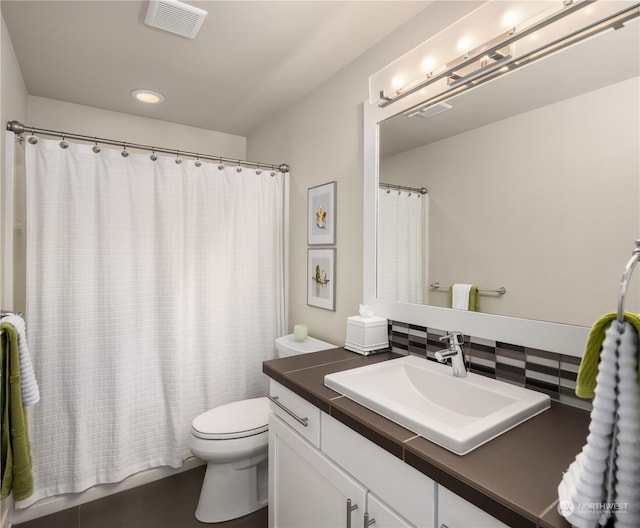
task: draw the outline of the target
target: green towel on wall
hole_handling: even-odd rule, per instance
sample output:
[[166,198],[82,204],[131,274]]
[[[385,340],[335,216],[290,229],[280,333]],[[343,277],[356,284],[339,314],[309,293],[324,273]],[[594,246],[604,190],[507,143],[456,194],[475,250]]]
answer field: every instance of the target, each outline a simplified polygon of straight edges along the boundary
[[[471,286],[469,294],[469,301],[468,310],[478,312],[480,311],[479,302],[479,295],[477,286]],[[449,286],[449,306],[451,307],[453,304],[453,286]]]
[[4,499],[12,492],[15,500],[24,500],[33,494],[33,484],[31,450],[25,412],[22,403],[18,346],[18,335],[13,325],[6,323],[0,323],[0,329],[4,331],[1,338],[1,353],[0,376],[1,380],[0,395],[1,422],[2,426],[0,459],[1,463],[1,485],[0,498]]
[[[600,318],[593,326],[590,332],[583,357],[579,367],[575,392],[578,397],[583,398],[593,398],[595,394],[596,380],[600,358],[600,354],[606,331],[609,327],[611,323],[617,319],[617,313],[609,313]],[[627,312],[625,312],[625,321],[631,323],[640,336],[640,315]],[[640,361],[638,367],[638,378],[640,383]]]

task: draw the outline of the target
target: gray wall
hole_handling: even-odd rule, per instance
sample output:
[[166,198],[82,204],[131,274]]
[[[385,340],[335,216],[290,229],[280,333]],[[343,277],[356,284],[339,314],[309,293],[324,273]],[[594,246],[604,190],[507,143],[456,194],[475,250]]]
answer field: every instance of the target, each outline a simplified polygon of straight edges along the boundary
[[[350,64],[309,95],[291,106],[289,110],[269,120],[248,136],[248,158],[281,160],[291,165],[289,295],[289,330],[297,323],[307,323],[311,335],[340,345],[344,344],[347,317],[358,314],[358,306],[362,299],[362,252],[363,230],[373,226],[363,226],[362,188],[363,184],[363,163],[362,102],[368,98],[368,77],[414,47],[478,6],[482,2],[439,2],[430,5],[410,21]],[[307,259],[306,208],[308,187],[337,180],[337,217],[336,312],[331,312],[306,305],[307,279],[306,274]]]

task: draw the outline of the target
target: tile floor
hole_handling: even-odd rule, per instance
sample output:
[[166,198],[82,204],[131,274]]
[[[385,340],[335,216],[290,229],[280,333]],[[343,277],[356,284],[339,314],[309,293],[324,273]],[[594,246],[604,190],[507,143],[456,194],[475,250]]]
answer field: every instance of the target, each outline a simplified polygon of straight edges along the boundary
[[179,474],[76,507],[20,524],[14,525],[14,528],[198,528],[208,526],[218,528],[267,528],[267,507],[250,515],[224,523],[208,524],[199,522],[194,515],[206,466],[199,467]]

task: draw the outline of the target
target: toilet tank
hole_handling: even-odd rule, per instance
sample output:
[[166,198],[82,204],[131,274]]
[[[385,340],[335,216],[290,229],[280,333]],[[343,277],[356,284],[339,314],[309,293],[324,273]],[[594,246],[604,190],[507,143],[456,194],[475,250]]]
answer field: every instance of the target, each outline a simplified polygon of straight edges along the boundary
[[307,353],[320,351],[337,348],[337,346],[317,339],[309,336],[302,342],[295,340],[293,333],[276,339],[276,349],[280,358],[292,356]]

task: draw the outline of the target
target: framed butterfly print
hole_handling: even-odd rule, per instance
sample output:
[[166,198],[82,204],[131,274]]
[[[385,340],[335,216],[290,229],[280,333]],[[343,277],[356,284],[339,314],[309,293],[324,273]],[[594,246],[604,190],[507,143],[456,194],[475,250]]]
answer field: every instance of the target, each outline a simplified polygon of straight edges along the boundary
[[308,191],[308,245],[334,245],[336,242],[336,181],[309,188]]

